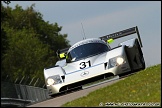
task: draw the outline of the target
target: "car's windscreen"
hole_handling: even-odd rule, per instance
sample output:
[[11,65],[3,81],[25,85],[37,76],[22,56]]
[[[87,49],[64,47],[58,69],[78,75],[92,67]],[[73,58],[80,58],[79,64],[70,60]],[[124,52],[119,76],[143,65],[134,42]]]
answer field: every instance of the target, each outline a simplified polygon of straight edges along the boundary
[[104,52],[109,51],[109,47],[105,44],[101,43],[87,43],[89,44],[85,44],[77,47],[70,51],[67,55],[67,61],[68,63],[73,61],[77,61],[77,60],[85,58],[91,56],[99,54]]

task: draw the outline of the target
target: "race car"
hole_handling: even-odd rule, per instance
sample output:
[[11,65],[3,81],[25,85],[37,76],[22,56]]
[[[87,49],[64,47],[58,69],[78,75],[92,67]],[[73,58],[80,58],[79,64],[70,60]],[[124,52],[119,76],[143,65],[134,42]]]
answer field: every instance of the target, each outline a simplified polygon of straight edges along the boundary
[[[44,73],[45,83],[47,87],[50,96],[53,96],[58,93],[67,91],[74,88],[79,87],[90,82],[92,82],[100,78],[104,78],[106,77],[119,75],[128,72],[128,73],[145,69],[145,63],[143,53],[141,47],[142,49],[142,44],[141,40],[137,26],[131,28],[117,32],[104,36],[97,38],[95,38],[85,39],[76,43],[69,48],[62,49],[57,51],[57,54],[59,58],[54,67],[46,68],[44,69]],[[138,38],[133,38],[123,42],[118,45],[117,47],[111,48],[110,45],[114,40],[122,37],[130,35],[136,33],[137,33]]]

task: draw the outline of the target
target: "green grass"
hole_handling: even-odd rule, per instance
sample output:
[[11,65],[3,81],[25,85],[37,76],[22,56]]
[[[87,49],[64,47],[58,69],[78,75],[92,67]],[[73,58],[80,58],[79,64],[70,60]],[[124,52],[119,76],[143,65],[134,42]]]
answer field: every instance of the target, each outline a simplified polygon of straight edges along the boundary
[[131,103],[135,102],[139,103],[144,102],[148,103],[152,102],[153,104],[157,102],[160,103],[160,107],[161,105],[161,64],[157,64],[159,65],[152,66],[142,71],[140,71],[110,86],[105,87],[97,90],[88,94],[88,95],[75,100],[67,103],[62,106],[63,107],[99,107],[99,105],[102,101],[103,104],[101,105],[105,106],[105,103],[110,102],[118,103],[131,102]]

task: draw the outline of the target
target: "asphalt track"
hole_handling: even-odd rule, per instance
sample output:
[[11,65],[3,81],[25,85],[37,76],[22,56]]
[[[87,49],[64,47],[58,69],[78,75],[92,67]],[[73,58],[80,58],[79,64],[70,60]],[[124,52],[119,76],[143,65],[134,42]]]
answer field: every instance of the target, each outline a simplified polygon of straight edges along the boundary
[[88,86],[82,88],[84,89],[77,91],[76,91],[63,95],[53,98],[52,98],[48,100],[37,103],[27,106],[28,107],[59,107],[68,102],[76,99],[87,95],[91,92],[103,87],[105,87],[121,80],[125,78],[120,78],[119,80],[119,76],[117,76],[113,78],[114,79],[109,80],[96,84],[95,84]]

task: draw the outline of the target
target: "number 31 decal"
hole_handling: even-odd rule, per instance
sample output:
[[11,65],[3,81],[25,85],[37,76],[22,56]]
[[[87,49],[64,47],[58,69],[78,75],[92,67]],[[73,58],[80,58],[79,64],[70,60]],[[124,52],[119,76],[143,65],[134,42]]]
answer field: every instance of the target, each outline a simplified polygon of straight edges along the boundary
[[81,62],[80,65],[81,65],[80,69],[83,69],[87,67],[87,64],[90,68],[91,65],[90,60],[86,62]]

